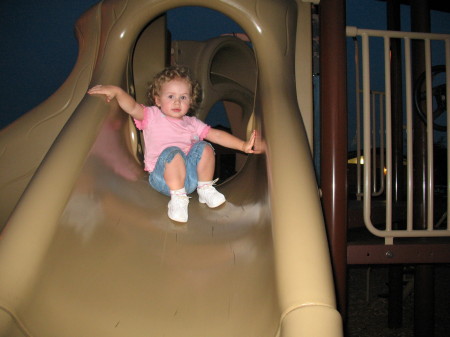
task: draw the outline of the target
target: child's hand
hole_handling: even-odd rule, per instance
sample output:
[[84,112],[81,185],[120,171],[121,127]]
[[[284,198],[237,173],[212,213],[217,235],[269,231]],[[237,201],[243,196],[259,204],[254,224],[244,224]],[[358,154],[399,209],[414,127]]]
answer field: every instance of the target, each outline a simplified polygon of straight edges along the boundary
[[118,92],[117,87],[108,85],[97,85],[89,89],[87,93],[91,95],[103,95],[106,97],[106,101],[109,102],[116,97],[116,96]]
[[116,99],[121,109],[130,115],[134,118],[138,120],[143,120],[144,117],[143,112],[144,108],[133,99],[135,98],[132,97],[121,88],[117,86],[111,85],[96,85],[87,91],[88,94],[93,95],[102,95],[106,97],[106,101],[110,102],[114,99]]
[[256,130],[253,130],[249,140],[245,142],[244,143],[242,147],[242,151],[246,153],[255,153],[254,149],[253,148],[255,143],[256,135]]

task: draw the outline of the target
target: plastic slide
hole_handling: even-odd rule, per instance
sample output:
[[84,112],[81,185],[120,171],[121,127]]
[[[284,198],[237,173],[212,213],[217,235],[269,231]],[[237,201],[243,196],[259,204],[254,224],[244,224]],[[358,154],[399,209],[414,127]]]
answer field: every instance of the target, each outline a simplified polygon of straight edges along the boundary
[[[70,77],[55,95],[0,132],[0,207],[2,231],[0,241],[0,336],[76,336],[257,337],[342,336],[341,317],[337,311],[326,235],[308,142],[297,102],[294,68],[297,5],[294,1],[144,0],[104,0],[79,18],[76,29],[80,47],[79,59]],[[143,103],[146,81],[169,62],[183,63],[190,66],[204,88],[205,98],[198,117],[204,118],[215,101],[224,101],[233,132],[244,138],[254,127],[258,130],[257,155],[237,155],[238,173],[217,188],[227,196],[227,203],[217,209],[210,209],[199,203],[195,192],[190,200],[188,224],[176,224],[167,217],[167,198],[149,187],[141,159],[143,145],[133,124],[114,102],[108,104],[101,98],[86,95],[87,88],[95,84],[116,84],[128,89]],[[252,42],[252,47],[231,35],[205,42],[168,41],[163,13],[172,8],[185,5],[205,6],[224,13],[243,27]],[[170,62],[167,55],[171,47],[175,51]]]

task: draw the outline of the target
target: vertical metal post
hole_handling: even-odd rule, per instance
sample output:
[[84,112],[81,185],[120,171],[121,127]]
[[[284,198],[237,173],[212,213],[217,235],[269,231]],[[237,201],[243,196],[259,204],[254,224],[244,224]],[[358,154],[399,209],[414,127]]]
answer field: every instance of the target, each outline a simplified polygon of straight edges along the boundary
[[[401,43],[400,39],[390,39],[390,60],[386,58],[385,62],[391,62],[390,71],[391,103],[392,147],[392,156],[391,175],[393,188],[388,191],[392,194],[392,201],[394,205],[398,204],[404,200],[404,193],[405,189],[403,161],[403,120],[402,91],[402,73],[401,50]],[[389,265],[389,285],[388,326],[391,328],[398,328],[402,326],[403,304],[403,298],[402,294],[403,288],[403,265]],[[400,5],[400,0],[387,1],[387,18],[388,30],[401,30]],[[398,229],[398,224],[393,224],[393,229]],[[398,211],[399,207],[393,207],[393,209]]]
[[324,213],[332,257],[332,261],[337,292],[337,299],[339,310],[345,319],[346,302],[347,238],[347,185],[346,180],[347,158],[347,121],[346,62],[346,38],[345,15],[345,0],[321,0],[320,5],[320,71],[321,77],[320,102],[322,118],[321,145],[321,175]]
[[[434,275],[433,271],[434,267],[430,265],[416,265],[415,272],[414,311],[414,337],[430,337],[434,336]],[[414,144],[413,148],[414,152],[414,209],[417,213],[414,216],[414,227],[420,229],[427,229],[427,216],[426,201],[427,193],[426,189],[427,173],[427,146],[426,127],[415,113],[414,124]],[[430,9],[428,0],[411,0],[411,17],[412,31],[421,32],[430,32]],[[413,64],[416,70],[414,74],[414,80],[425,70],[424,49],[424,44],[415,42],[413,45]]]
[[414,337],[434,337],[434,298],[435,294],[434,289],[434,266],[430,264],[428,265],[421,264],[415,266],[414,281]]

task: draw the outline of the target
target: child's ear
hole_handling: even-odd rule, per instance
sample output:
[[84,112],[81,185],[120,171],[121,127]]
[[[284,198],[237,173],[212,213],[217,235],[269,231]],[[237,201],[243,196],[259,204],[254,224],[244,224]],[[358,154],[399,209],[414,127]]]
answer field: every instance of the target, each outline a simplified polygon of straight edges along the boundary
[[154,101],[156,106],[160,107],[161,103],[160,105],[160,97],[157,95],[154,96]]

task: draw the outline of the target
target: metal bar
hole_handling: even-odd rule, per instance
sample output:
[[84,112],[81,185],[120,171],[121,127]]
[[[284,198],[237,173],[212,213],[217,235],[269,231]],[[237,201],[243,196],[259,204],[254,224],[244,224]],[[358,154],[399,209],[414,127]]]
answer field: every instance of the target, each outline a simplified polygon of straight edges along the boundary
[[364,187],[363,192],[364,198],[363,202],[364,206],[364,220],[369,229],[375,229],[372,224],[370,216],[371,208],[371,184],[370,186],[371,178],[371,171],[370,173],[371,161],[370,149],[371,147],[370,136],[367,131],[371,129],[370,114],[370,71],[369,42],[369,38],[367,34],[362,34],[362,49],[363,89],[363,123],[364,135],[363,139],[364,161]]
[[354,37],[355,57],[355,81],[356,113],[356,129],[357,163],[356,170],[357,168],[357,190],[356,194],[357,200],[361,200],[362,193],[361,182],[362,182],[361,175],[361,109],[360,96],[361,92],[360,85],[360,76],[359,51],[359,47],[358,40]]
[[430,243],[431,242],[413,243],[401,243],[390,246],[383,245],[380,238],[378,243],[360,244],[349,244],[347,248],[347,260],[349,265],[365,264],[387,264],[402,263],[406,264],[411,263],[428,263],[432,264],[441,263],[450,263],[450,251],[448,248],[448,242]]
[[432,102],[432,85],[431,62],[431,48],[430,39],[425,39],[425,57],[426,79],[426,102],[427,118],[427,229],[431,231],[433,228],[433,214],[434,180],[433,169],[434,165],[433,158],[433,126],[434,120]]
[[[372,147],[372,158],[374,158],[372,164],[373,177],[372,186],[372,197],[376,197],[382,195],[384,191],[385,185],[384,173],[385,161],[385,156],[384,152],[385,148],[384,139],[384,117],[383,98],[385,94],[384,92],[380,91],[371,90],[370,94],[371,100],[372,126],[372,144],[377,144],[377,140],[378,141],[380,152],[377,156],[376,147]],[[377,113],[379,116],[379,124],[377,128],[376,119]],[[379,188],[377,187],[378,183],[378,179],[380,179]],[[376,139],[378,133],[379,140]],[[378,168],[376,167],[378,162]],[[377,102],[377,97],[378,99],[378,105]]]
[[405,46],[405,83],[406,107],[407,149],[407,231],[413,231],[413,128],[412,123],[413,119],[412,110],[413,112],[412,103],[412,85],[411,62],[411,42],[409,38],[404,38]]
[[375,195],[376,193],[377,177],[377,172],[376,167],[378,158],[377,157],[377,153],[376,148],[377,150],[376,127],[376,116],[375,111],[374,96],[372,92],[371,91],[370,112],[372,121],[371,124],[372,148],[371,146],[372,155],[371,159],[372,159],[372,184],[371,182],[372,188],[372,194],[370,195]]
[[[380,128],[380,150],[381,148],[380,155],[380,180],[381,185],[380,186],[379,195],[380,195],[384,192],[385,188],[385,179],[384,175],[385,163],[385,140],[383,132],[383,128]],[[384,93],[379,93],[379,105],[380,121],[380,125],[383,126],[384,124],[384,116],[385,112],[383,100]]]
[[[374,174],[373,175],[374,179],[372,183],[374,192],[372,194],[373,197],[382,195],[385,190],[385,179],[384,175],[385,161],[385,149],[384,120],[384,115],[385,113],[384,108],[383,97],[385,97],[385,93],[378,91],[371,91],[372,104],[373,124],[373,133],[375,134],[378,128],[379,146],[380,151],[378,157],[376,154],[376,148],[372,149],[375,157],[374,163],[372,166]],[[379,123],[380,127],[376,128],[375,117],[378,113],[379,117]],[[375,145],[376,138],[374,135],[374,143]],[[376,161],[379,164],[377,169]],[[377,187],[379,179],[379,189]],[[378,105],[377,102],[377,97],[378,99]]]
[[390,40],[387,36],[384,39],[385,79],[386,122],[386,167],[387,171],[386,176],[386,230],[391,232],[392,228],[392,117],[391,94],[391,78],[390,55]]
[[400,38],[421,39],[426,40],[424,39],[435,40],[441,40],[449,38],[450,34],[425,33],[417,32],[392,31],[386,30],[382,30],[362,29],[352,26],[347,26],[346,29],[347,36],[351,37],[359,35],[365,35],[369,36],[378,37]]
[[346,43],[345,30],[345,0],[321,0],[320,39],[321,43],[320,54],[320,104],[322,117],[321,148],[321,181],[323,210],[329,241],[337,294],[338,307],[343,317],[345,317],[346,299],[346,277],[347,213],[347,112],[346,64],[347,60],[345,50]]
[[[449,133],[450,127],[450,119],[448,115],[450,108],[450,38],[445,38],[445,49],[446,71],[446,95],[447,101],[446,99],[447,123],[447,182],[450,182],[450,132]],[[450,183],[447,183],[447,211],[450,207]],[[448,231],[450,228],[448,219],[447,215],[447,229]]]

